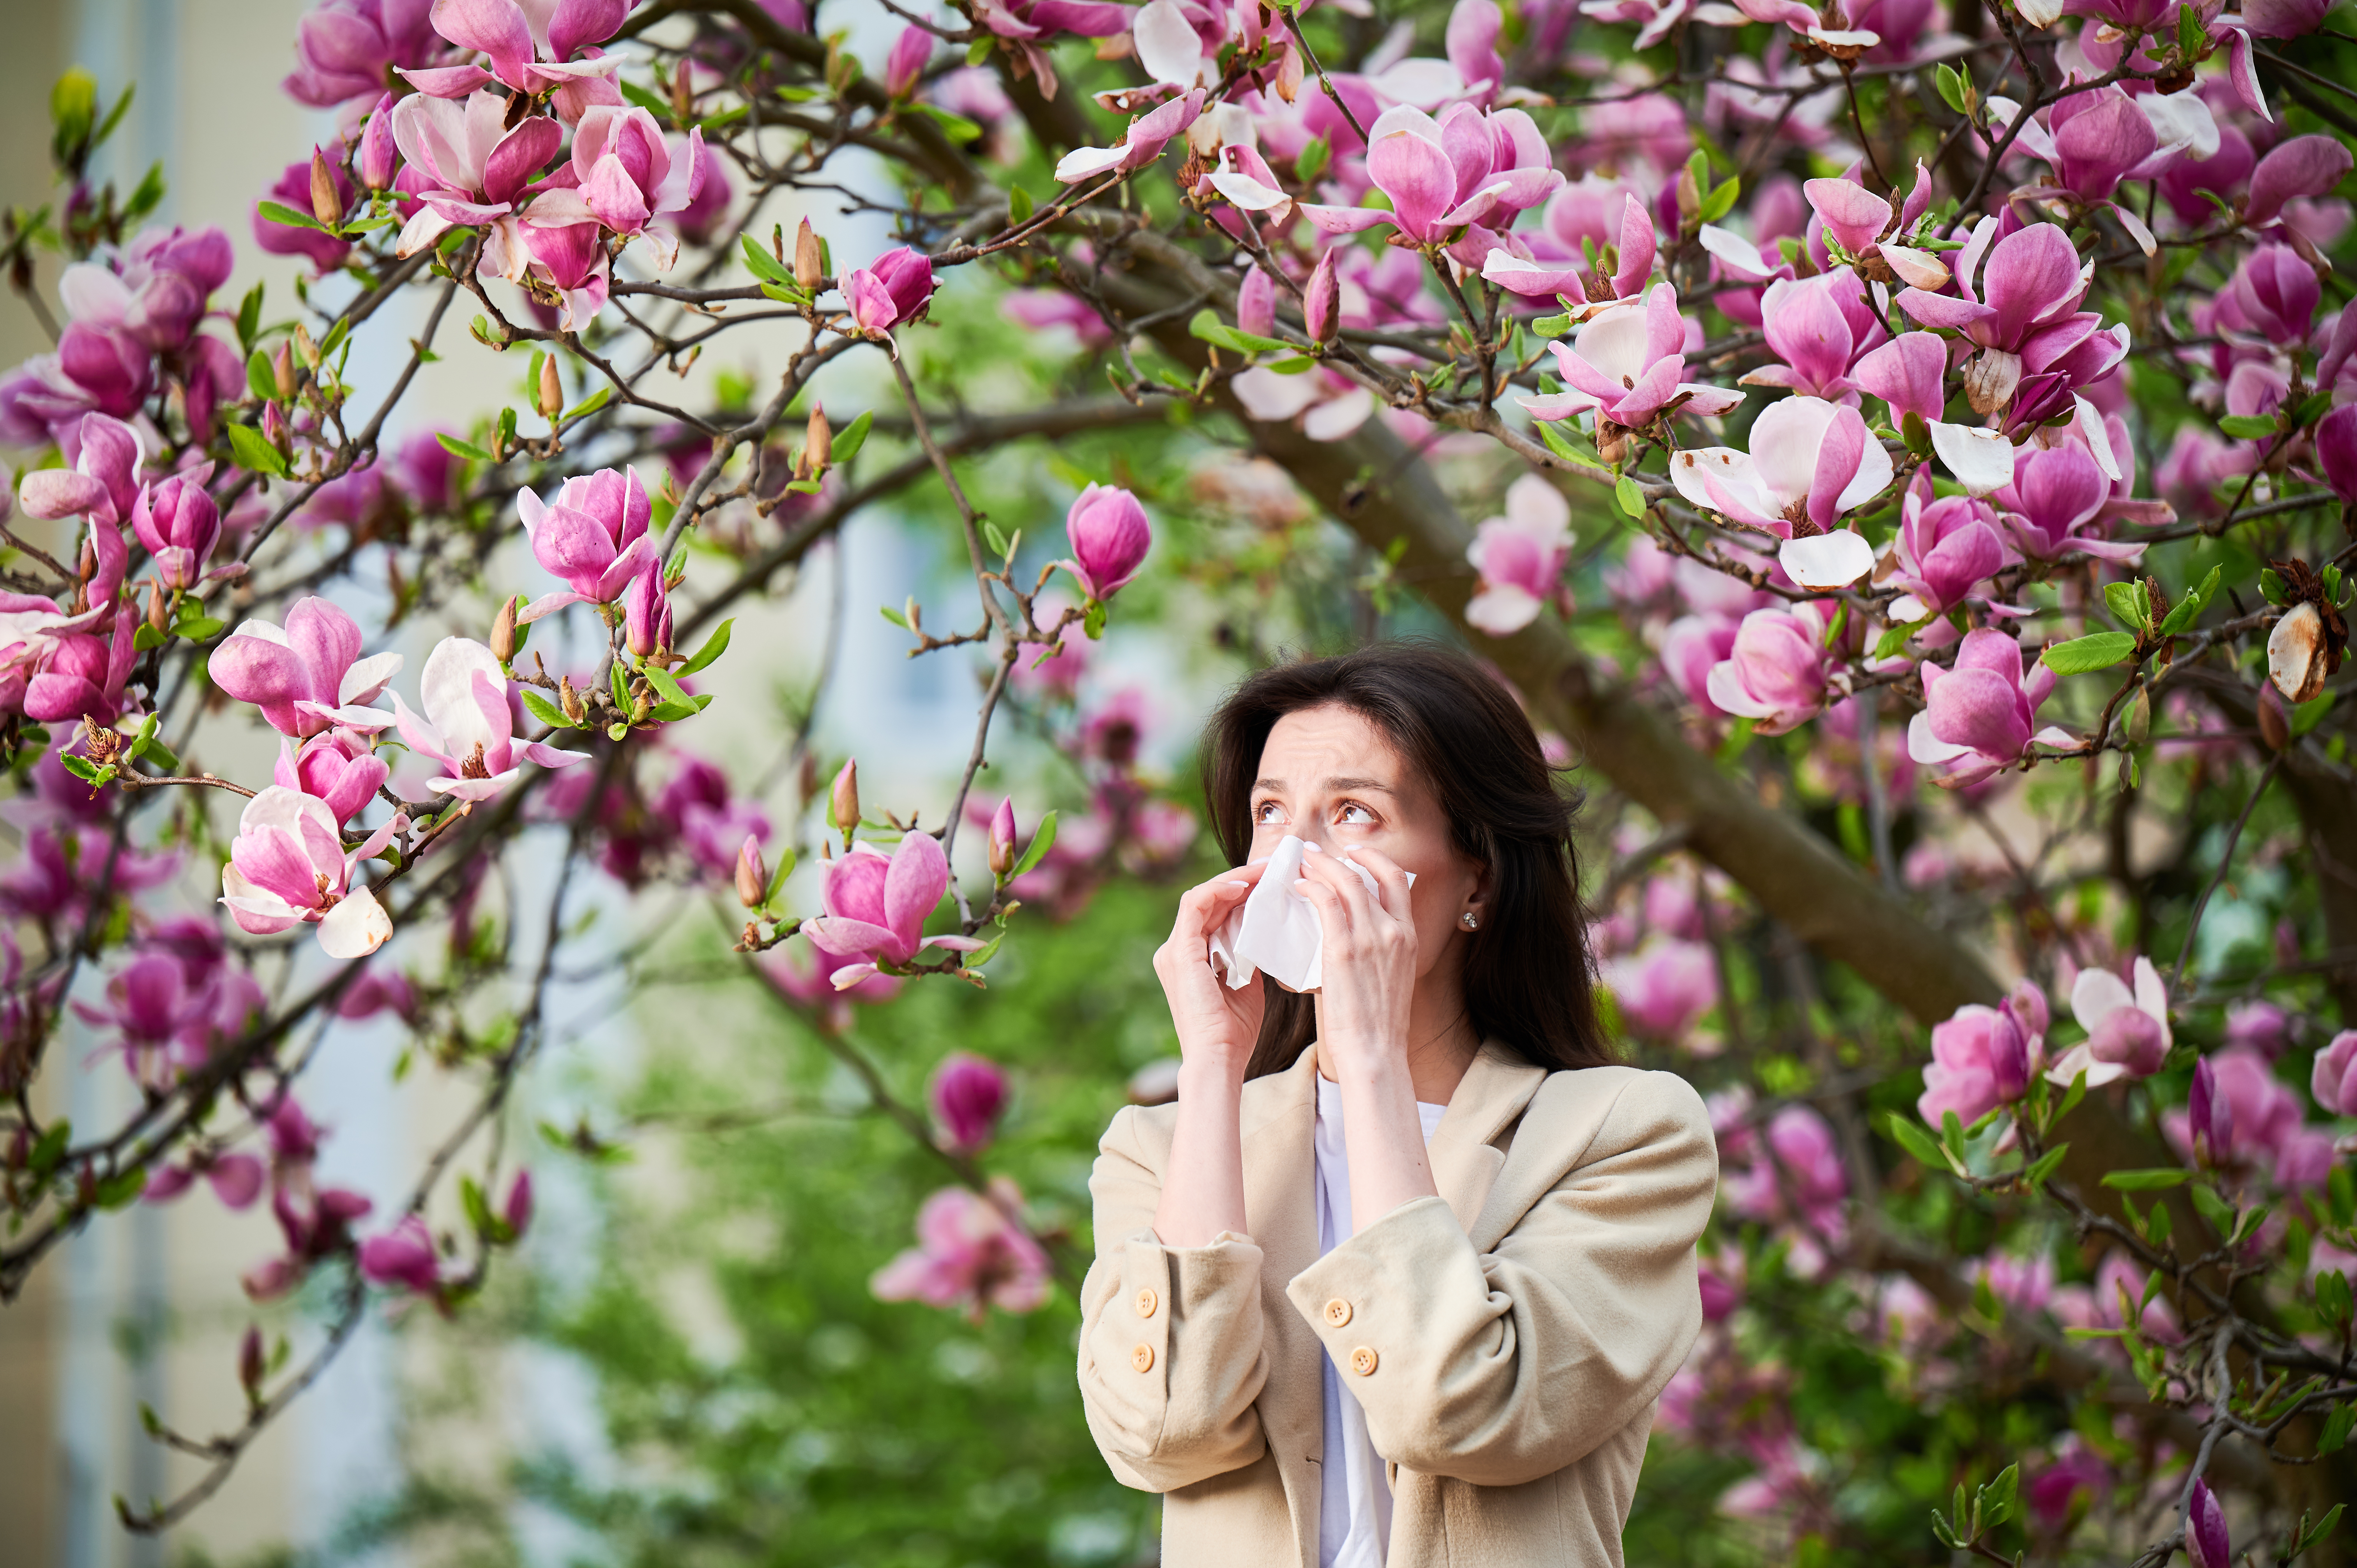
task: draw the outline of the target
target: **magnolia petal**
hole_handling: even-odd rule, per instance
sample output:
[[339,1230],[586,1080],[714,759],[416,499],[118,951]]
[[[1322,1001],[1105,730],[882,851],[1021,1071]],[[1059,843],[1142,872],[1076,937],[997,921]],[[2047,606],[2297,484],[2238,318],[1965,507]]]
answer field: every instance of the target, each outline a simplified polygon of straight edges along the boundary
[[362,705],[332,706],[307,699],[297,699],[293,705],[296,712],[326,719],[332,724],[374,735],[396,723],[396,715],[380,709]]
[[1779,547],[1778,559],[1785,571],[1800,587],[1817,591],[1830,591],[1849,585],[1873,570],[1874,557],[1872,547],[1862,536],[1845,528],[1818,535],[1787,540]]
[[1932,734],[1929,712],[1919,712],[1910,722],[1908,733],[1909,757],[1917,763],[1932,766],[1943,765],[1974,754],[1971,747],[1942,741]]
[[520,769],[512,768],[488,779],[458,779],[437,777],[428,781],[428,788],[436,793],[448,795],[455,799],[476,801],[490,800],[504,790],[519,775]]
[[1283,191],[1272,188],[1247,175],[1223,172],[1208,176],[1210,183],[1235,207],[1255,212],[1284,208],[1292,199]]
[[1297,210],[1310,220],[1313,226],[1327,233],[1340,234],[1364,231],[1382,224],[1395,223],[1394,213],[1383,209],[1301,203]]
[[849,990],[881,972],[875,962],[862,962],[845,966],[834,971],[830,978],[833,987],[838,991]]
[[1936,421],[1929,428],[1936,455],[1972,497],[1982,497],[2012,483],[2016,455],[2013,446],[1999,432]]
[[522,757],[544,767],[559,768],[591,760],[589,755],[555,746],[544,742],[522,743],[520,748]]
[[1884,243],[1878,247],[1878,252],[1898,277],[1905,284],[1926,290],[1937,290],[1947,283],[1949,276],[1946,265],[1929,252],[1904,246]]
[[1065,154],[1056,166],[1054,176],[1060,183],[1077,183],[1111,171],[1119,166],[1127,152],[1126,145],[1109,148],[1079,148]]
[[369,888],[361,886],[346,896],[318,923],[317,938],[322,950],[331,958],[345,960],[360,959],[376,951],[393,933],[390,918]]
[[455,225],[432,207],[422,205],[404,225],[396,242],[396,257],[404,259],[432,244]]
[[1341,439],[1355,431],[1374,411],[1373,392],[1365,388],[1354,387],[1340,395],[1313,406],[1303,417],[1303,433],[1314,441],[1329,442]]
[[962,952],[976,951],[988,945],[985,941],[973,938],[955,935],[941,935],[928,938],[919,946],[935,948]]
[[516,616],[518,625],[529,624],[554,611],[580,602],[587,602],[587,596],[570,590],[558,590],[532,600]]

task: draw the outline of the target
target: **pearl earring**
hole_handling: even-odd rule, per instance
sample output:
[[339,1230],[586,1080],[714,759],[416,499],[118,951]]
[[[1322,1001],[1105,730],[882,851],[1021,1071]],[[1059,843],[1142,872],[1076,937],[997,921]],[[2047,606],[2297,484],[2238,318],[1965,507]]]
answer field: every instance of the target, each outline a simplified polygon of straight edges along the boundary
[[1466,911],[1460,917],[1461,923],[1466,930],[1473,930],[1478,929],[1479,921],[1477,915],[1470,911]]

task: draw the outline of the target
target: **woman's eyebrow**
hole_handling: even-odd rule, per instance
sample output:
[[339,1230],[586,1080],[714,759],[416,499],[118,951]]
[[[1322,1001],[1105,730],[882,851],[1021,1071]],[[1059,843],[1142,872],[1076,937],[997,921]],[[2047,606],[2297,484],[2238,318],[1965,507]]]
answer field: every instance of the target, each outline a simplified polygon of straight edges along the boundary
[[1396,794],[1392,787],[1381,780],[1368,778],[1356,778],[1336,777],[1326,779],[1322,788],[1332,792],[1364,791],[1369,790]]

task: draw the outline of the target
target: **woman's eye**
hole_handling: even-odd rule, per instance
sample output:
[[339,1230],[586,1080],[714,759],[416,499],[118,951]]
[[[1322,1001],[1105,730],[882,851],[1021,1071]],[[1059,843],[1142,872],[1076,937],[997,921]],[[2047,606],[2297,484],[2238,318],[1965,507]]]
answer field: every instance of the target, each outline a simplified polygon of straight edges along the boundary
[[1372,825],[1376,820],[1372,812],[1368,809],[1356,803],[1348,803],[1340,808],[1338,817],[1340,822],[1355,825]]
[[1283,808],[1275,801],[1264,801],[1254,807],[1254,820],[1256,825],[1273,825],[1283,822]]

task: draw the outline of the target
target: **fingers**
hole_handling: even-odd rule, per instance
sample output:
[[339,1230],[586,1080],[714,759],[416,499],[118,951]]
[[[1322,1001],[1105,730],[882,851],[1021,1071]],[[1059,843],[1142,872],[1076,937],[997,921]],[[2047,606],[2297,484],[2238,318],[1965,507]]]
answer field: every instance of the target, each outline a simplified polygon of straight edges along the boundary
[[1325,946],[1330,950],[1347,942],[1366,904],[1364,886],[1355,885],[1359,907],[1355,909],[1336,878],[1356,885],[1356,876],[1345,867],[1335,866],[1331,855],[1306,856],[1295,888],[1320,915]]
[[1351,858],[1363,866],[1376,877],[1381,906],[1394,919],[1412,923],[1412,890],[1405,873],[1390,857],[1371,847],[1357,847],[1351,852]]
[[1172,940],[1183,943],[1200,943],[1242,903],[1265,870],[1265,860],[1232,870],[1189,890],[1181,897],[1173,928]]

